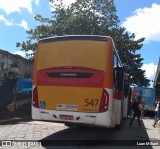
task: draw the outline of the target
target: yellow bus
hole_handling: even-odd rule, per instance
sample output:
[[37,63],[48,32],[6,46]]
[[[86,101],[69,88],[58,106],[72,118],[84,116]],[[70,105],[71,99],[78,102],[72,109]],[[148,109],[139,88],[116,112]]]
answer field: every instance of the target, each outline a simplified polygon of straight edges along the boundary
[[68,126],[73,125],[84,125],[104,127],[111,127],[120,126],[123,118],[127,116],[127,100],[124,96],[123,86],[124,82],[124,73],[123,68],[112,38],[108,36],[98,36],[82,35],[76,36],[60,36],[49,38],[39,40],[36,47],[36,53],[34,65],[33,88],[32,111],[32,119],[36,120],[49,121],[64,123]]

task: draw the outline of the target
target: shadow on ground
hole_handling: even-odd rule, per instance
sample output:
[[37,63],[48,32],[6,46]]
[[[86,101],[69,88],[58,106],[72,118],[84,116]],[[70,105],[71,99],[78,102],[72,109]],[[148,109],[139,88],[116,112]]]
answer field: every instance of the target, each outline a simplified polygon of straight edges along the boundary
[[[66,148],[68,145],[69,149],[72,146],[79,148],[83,146],[84,147],[88,148],[97,146],[96,149],[98,148],[107,147],[115,149],[118,147],[123,149],[126,148],[126,149],[131,148],[129,149],[135,148],[139,148],[136,143],[144,142],[148,142],[149,138],[147,134],[147,133],[142,121],[142,127],[139,127],[135,119],[133,126],[130,126],[129,123],[130,119],[129,118],[124,121],[122,126],[120,130],[115,129],[111,128],[110,129],[106,128],[86,127],[80,127],[68,128],[61,131],[59,131],[41,140],[40,140],[43,146],[44,147],[48,149],[48,148],[52,148],[53,146],[57,148]],[[152,149],[152,146],[145,146],[145,149]]]

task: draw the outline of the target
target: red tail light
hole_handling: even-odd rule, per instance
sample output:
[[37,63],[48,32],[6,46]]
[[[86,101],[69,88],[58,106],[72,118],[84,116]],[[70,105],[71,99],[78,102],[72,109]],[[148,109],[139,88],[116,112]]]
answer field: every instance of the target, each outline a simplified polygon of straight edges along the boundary
[[109,103],[109,96],[108,92],[104,89],[103,88],[102,100],[101,98],[101,103],[100,107],[99,112],[103,112],[107,111]]
[[33,102],[32,103],[35,108],[39,108],[38,98],[38,94],[37,87],[35,87],[33,91]]

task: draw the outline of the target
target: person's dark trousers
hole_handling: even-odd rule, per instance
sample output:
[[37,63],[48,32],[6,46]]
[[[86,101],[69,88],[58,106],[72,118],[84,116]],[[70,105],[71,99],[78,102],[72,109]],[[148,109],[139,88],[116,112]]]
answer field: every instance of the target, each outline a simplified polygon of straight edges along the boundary
[[130,122],[130,125],[132,125],[132,123],[136,116],[137,116],[138,120],[137,118],[138,122],[138,125],[141,126],[140,119],[140,112],[138,111],[139,112],[134,112],[134,114]]

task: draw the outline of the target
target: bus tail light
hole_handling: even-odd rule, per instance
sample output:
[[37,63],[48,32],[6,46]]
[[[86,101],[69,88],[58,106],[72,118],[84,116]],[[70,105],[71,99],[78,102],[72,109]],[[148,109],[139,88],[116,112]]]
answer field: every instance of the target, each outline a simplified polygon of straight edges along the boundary
[[33,103],[32,103],[35,108],[39,108],[38,97],[38,91],[36,86],[33,90]]
[[108,108],[109,102],[109,96],[108,92],[104,89],[103,90],[102,96],[101,103],[100,107],[99,112],[106,112]]

